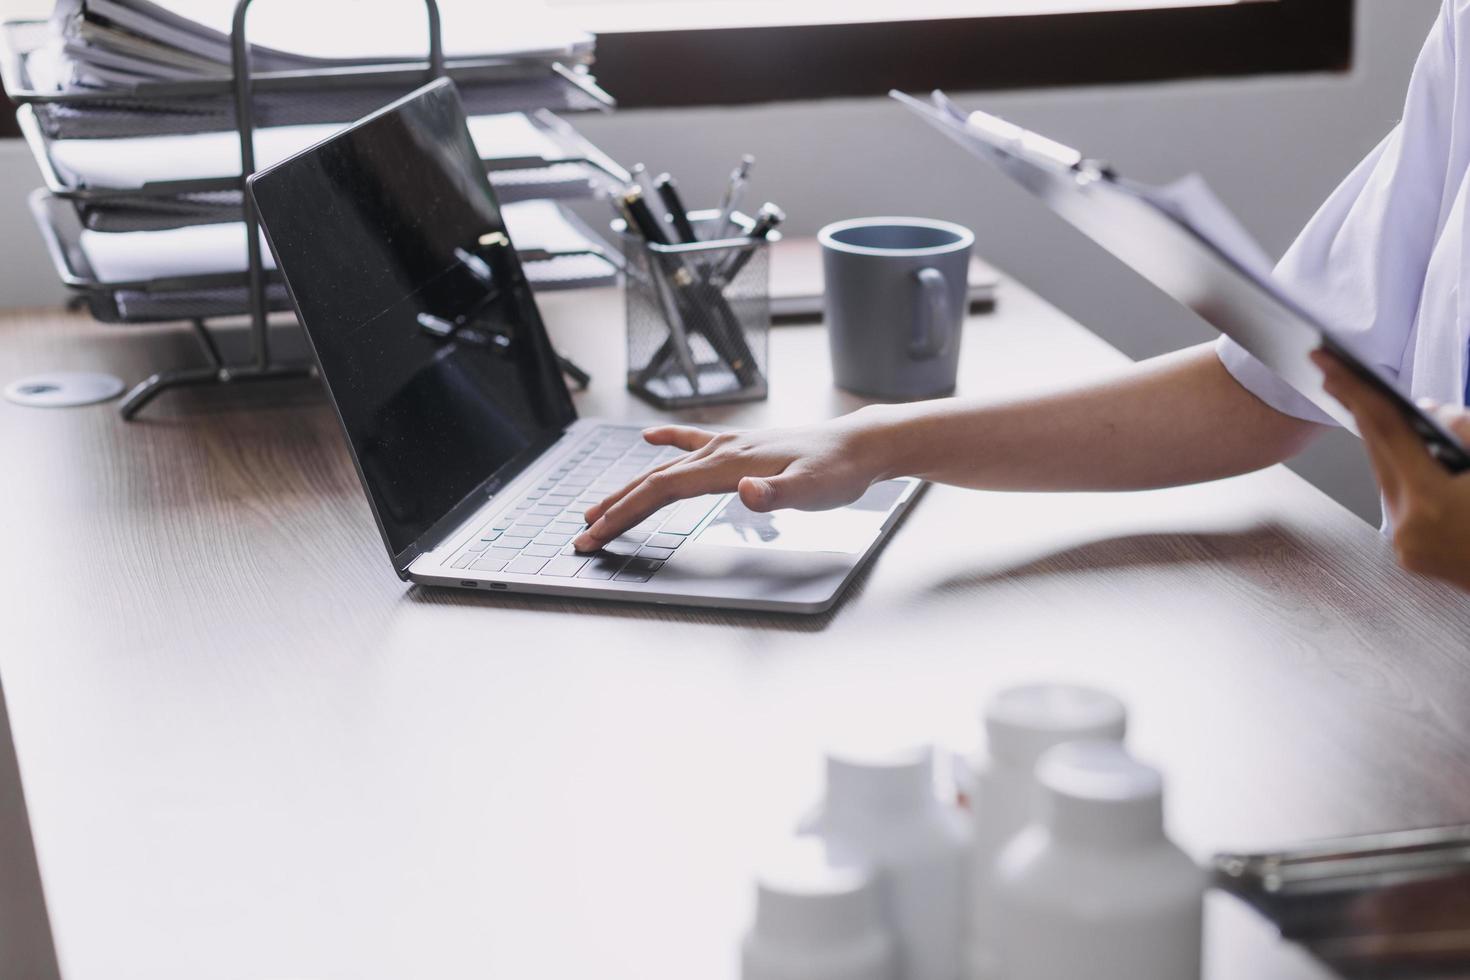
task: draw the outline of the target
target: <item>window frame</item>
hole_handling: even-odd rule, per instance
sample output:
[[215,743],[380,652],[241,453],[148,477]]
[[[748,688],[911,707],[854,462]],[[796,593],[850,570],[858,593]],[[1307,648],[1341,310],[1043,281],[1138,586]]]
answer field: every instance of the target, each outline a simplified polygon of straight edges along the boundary
[[800,26],[697,29],[599,33],[594,73],[623,109],[668,108],[882,95],[892,88],[915,92],[938,88],[968,92],[1300,73],[1348,72],[1353,66],[1356,0],[1251,0],[1227,5]]
[[[1354,66],[1355,0],[1252,0],[1231,5],[842,24],[603,33],[598,36],[595,75],[625,109],[695,107],[880,95],[892,88],[920,92],[935,88],[972,92],[1281,74],[1347,72]],[[0,104],[0,138],[20,135],[7,101]]]

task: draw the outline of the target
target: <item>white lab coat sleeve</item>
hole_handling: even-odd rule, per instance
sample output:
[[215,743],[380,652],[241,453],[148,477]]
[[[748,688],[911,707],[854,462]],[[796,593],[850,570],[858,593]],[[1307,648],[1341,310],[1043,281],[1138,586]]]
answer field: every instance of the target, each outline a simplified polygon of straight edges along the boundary
[[1282,414],[1324,425],[1335,426],[1337,422],[1288,384],[1231,338],[1222,335],[1216,343],[1217,355],[1228,373],[1240,384],[1260,400]]
[[[1348,337],[1392,377],[1400,372],[1411,339],[1430,256],[1451,202],[1445,200],[1455,93],[1455,4],[1466,0],[1447,0],[1415,66],[1401,122],[1325,202],[1278,265],[1275,274],[1297,298],[1336,331]],[[1333,421],[1232,340],[1222,337],[1217,346],[1219,358],[1234,378],[1263,401],[1285,414],[1325,424]]]

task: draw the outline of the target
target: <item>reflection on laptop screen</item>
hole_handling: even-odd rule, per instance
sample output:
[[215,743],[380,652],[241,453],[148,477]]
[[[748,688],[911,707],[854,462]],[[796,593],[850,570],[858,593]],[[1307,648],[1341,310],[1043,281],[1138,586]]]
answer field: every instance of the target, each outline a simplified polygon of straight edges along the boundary
[[399,555],[492,475],[525,464],[527,455],[548,446],[575,417],[569,395],[466,125],[457,93],[448,82],[441,82],[258,176],[252,185],[260,217],[309,335],[392,554]]

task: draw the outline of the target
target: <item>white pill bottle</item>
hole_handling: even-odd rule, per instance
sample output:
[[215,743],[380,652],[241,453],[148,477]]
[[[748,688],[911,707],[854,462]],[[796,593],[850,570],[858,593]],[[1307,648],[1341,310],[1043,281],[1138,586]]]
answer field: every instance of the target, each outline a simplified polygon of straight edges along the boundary
[[968,798],[973,826],[973,838],[967,956],[974,980],[996,980],[996,913],[992,891],[993,868],[999,853],[1035,816],[1038,792],[1035,775],[1038,759],[1047,751],[1065,742],[1081,740],[1123,740],[1126,727],[1126,710],[1123,702],[1106,692],[1083,686],[1064,684],[1035,684],[1005,689],[991,699],[982,710],[984,745],[966,760],[956,779]]
[[1077,742],[1050,749],[1038,763],[1038,817],[1005,848],[995,864],[994,893],[997,915],[997,967],[1004,980],[1198,980],[1201,972],[1203,903],[1206,874],[1164,834],[1162,779],[1158,771],[1132,758],[1118,742]]
[[871,866],[876,876],[886,922],[897,940],[899,980],[961,980],[965,971],[964,941],[970,835],[968,818],[952,800],[941,800],[936,791],[933,749],[927,745],[898,749],[845,748],[828,751],[826,761],[826,792],[820,808],[802,826],[825,842],[833,859]]
[[877,891],[870,870],[859,866],[833,864],[819,838],[805,838],[786,842],[770,851],[757,875],[755,919],[741,946],[741,980],[895,980],[895,944],[883,923]]

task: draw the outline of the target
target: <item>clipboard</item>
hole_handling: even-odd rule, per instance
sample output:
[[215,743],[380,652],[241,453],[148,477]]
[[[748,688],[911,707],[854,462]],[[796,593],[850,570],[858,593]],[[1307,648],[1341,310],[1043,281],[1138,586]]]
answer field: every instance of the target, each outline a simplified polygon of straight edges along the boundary
[[1077,150],[983,112],[966,113],[937,90],[928,102],[893,90],[891,96],[975,156],[986,159],[1142,277],[1248,351],[1322,411],[1356,434],[1357,428],[1350,413],[1322,389],[1322,376],[1308,357],[1316,349],[1326,349],[1393,402],[1436,458],[1453,474],[1470,470],[1470,454],[1460,441],[1398,390],[1393,381],[1273,277],[1270,261],[1201,180],[1195,177],[1163,188],[1128,180],[1104,162],[1089,159]]

